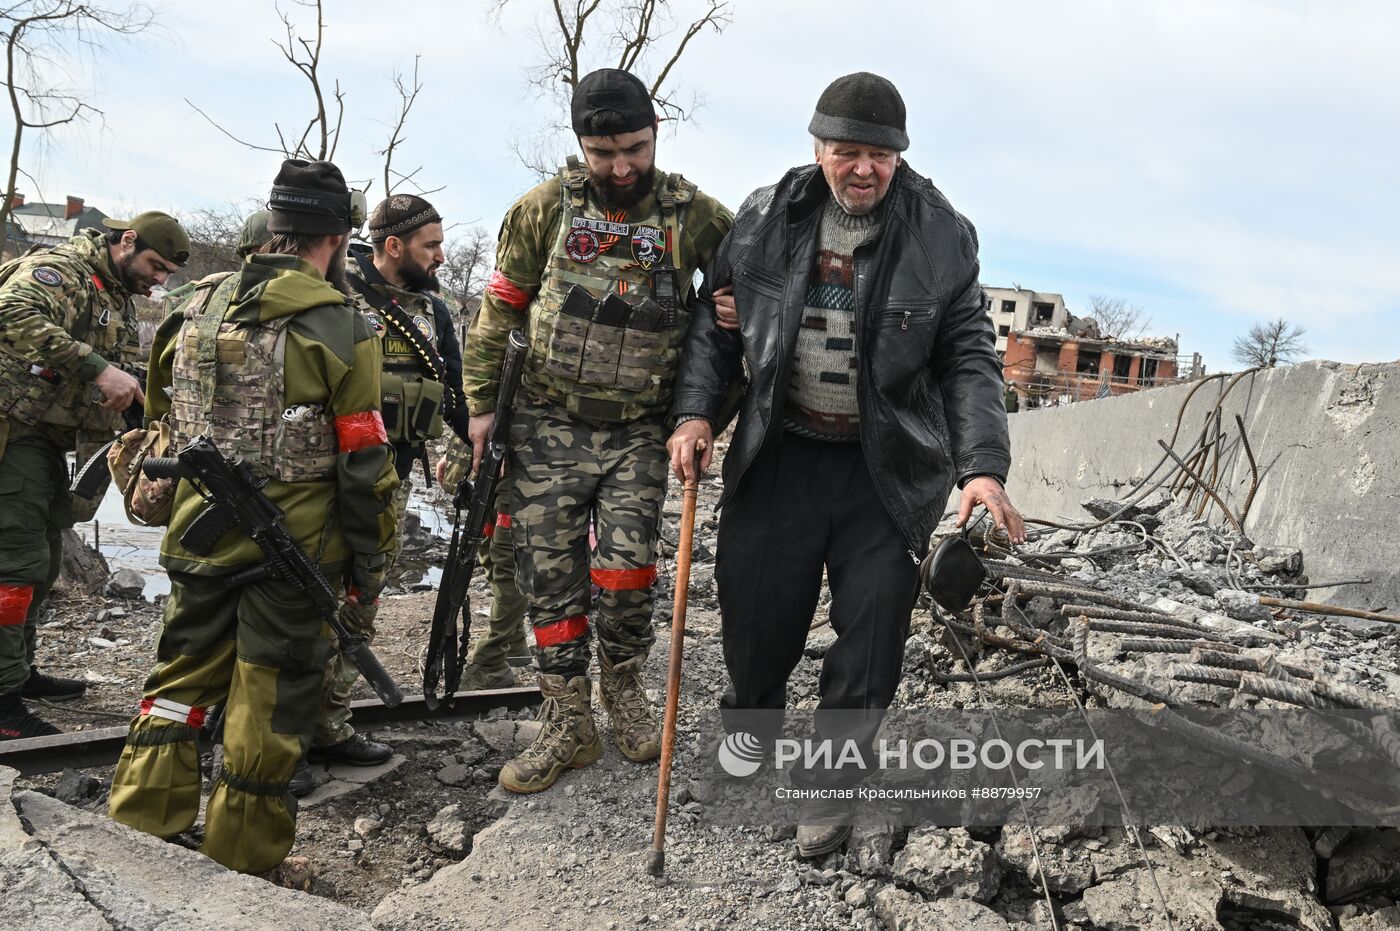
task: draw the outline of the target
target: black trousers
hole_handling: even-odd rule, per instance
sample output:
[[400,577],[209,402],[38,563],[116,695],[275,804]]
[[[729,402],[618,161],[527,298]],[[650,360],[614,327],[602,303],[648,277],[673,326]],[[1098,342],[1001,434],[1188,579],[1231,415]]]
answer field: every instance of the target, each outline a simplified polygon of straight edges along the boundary
[[820,677],[820,709],[886,709],[893,698],[900,676],[905,641],[918,588],[918,564],[877,494],[859,443],[828,443],[785,432],[761,451],[722,510],[719,524],[716,575],[722,618],[723,649],[731,685],[721,704],[724,709],[783,709],[788,678],[800,659],[820,593],[824,568],[831,592],[830,619],[837,638],[825,656]]

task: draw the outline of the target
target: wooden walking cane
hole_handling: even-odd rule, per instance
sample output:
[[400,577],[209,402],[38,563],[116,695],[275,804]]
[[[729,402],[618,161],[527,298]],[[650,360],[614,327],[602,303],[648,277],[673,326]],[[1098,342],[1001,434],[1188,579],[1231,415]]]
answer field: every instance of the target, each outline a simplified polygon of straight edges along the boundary
[[699,440],[695,452],[695,473],[697,477],[684,483],[681,520],[678,543],[665,709],[664,713],[656,808],[652,845],[648,853],[647,870],[652,876],[660,876],[664,871],[664,847],[677,714],[682,671],[683,646],[696,507],[698,492],[699,462],[706,445],[704,440]]

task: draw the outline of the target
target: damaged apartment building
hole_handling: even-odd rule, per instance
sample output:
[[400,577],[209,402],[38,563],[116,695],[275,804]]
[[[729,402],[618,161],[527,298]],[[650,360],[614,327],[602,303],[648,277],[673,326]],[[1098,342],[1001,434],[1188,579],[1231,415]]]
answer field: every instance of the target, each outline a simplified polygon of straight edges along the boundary
[[996,349],[1003,363],[1003,376],[1009,390],[1014,391],[1020,408],[1041,407],[1128,393],[1198,376],[1203,372],[1198,354],[1182,365],[1178,358],[1176,340],[1166,337],[1117,338],[1116,334],[1103,334],[1096,319],[1071,315],[1061,294],[1028,290],[1017,285],[1010,288],[987,287],[988,311],[996,331]]

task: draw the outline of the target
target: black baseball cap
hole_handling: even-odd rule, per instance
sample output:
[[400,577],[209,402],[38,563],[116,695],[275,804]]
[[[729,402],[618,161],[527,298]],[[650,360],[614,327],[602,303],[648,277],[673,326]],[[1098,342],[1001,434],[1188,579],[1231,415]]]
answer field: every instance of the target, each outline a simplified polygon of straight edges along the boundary
[[624,70],[607,68],[591,72],[580,80],[573,95],[571,106],[572,127],[578,136],[607,136],[623,134],[654,126],[657,118],[651,96],[645,85],[634,75]]

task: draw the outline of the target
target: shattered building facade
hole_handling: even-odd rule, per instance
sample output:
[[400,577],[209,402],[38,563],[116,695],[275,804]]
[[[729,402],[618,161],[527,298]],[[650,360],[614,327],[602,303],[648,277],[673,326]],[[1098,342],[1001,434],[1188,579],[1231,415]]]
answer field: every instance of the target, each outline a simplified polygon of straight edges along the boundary
[[1042,407],[1118,395],[1198,377],[1205,373],[1198,353],[1184,365],[1178,360],[1176,339],[1164,337],[1119,338],[1101,333],[1099,322],[1091,317],[1078,317],[1070,313],[1061,294],[1035,291],[1016,285],[1011,288],[984,287],[987,297],[987,312],[996,330],[996,349],[1003,362],[1003,376],[1009,391],[1014,391],[1018,408]]

